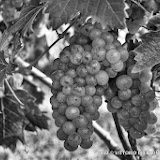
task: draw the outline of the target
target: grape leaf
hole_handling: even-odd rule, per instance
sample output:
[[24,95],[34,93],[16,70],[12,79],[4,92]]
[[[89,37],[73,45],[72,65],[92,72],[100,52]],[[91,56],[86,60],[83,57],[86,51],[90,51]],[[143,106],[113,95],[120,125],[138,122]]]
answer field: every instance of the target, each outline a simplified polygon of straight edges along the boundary
[[135,60],[137,61],[134,67],[133,68],[132,72],[134,73],[139,72],[145,69],[153,66],[159,63],[160,63],[160,31],[156,32],[150,32],[143,35],[142,34],[141,40],[142,38],[142,43],[136,48],[132,51],[136,53]]
[[155,14],[157,15],[153,15],[148,21],[147,25],[146,25],[149,30],[158,31],[160,30],[160,14]]
[[46,12],[50,13],[49,14],[50,19],[52,28],[55,29],[59,28],[63,23],[67,24],[72,17],[78,12],[82,13],[83,17],[83,22],[85,21],[87,17],[91,16],[99,22],[104,26],[109,25],[112,29],[115,27],[121,29],[125,27],[125,14],[124,9],[125,5],[124,4],[124,0],[41,0],[41,2],[47,2],[48,4],[48,6]]
[[12,26],[6,29],[3,33],[2,38],[0,42],[0,50],[3,50],[8,43],[9,41],[10,36],[14,33],[19,32],[17,31],[21,31],[21,34],[24,35],[25,35],[28,30],[32,30],[32,25],[33,21],[37,15],[44,7],[44,5],[42,4],[37,6],[33,5],[30,5],[26,7],[24,7],[21,11],[21,12],[20,16]]

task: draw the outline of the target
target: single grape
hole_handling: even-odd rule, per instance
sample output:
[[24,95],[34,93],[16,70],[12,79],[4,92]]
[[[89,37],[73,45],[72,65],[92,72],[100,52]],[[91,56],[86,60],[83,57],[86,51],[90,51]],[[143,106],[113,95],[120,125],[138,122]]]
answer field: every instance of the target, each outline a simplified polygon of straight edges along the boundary
[[94,27],[91,23],[89,23],[87,22],[81,29],[81,33],[86,36],[89,36],[90,31],[95,28]]
[[67,72],[66,71],[66,76],[68,76],[72,78],[76,78],[77,76],[76,70],[72,68],[69,68]]
[[60,84],[63,86],[72,86],[74,82],[72,77],[68,76],[65,76],[60,79]]
[[108,61],[109,62],[112,64],[117,63],[120,59],[120,53],[115,49],[110,49],[106,54],[106,58]]
[[76,128],[78,128],[82,127],[87,126],[88,122],[88,120],[85,116],[81,115],[78,116],[78,117],[72,120],[73,123]]
[[132,107],[129,112],[132,117],[139,117],[139,116],[141,112],[140,108],[138,107]]
[[139,123],[139,119],[136,117],[130,117],[129,121],[130,125],[134,126],[135,124]]
[[55,118],[55,124],[57,127],[61,127],[66,121],[67,123],[67,118],[65,116],[61,115],[59,115],[59,116]]
[[152,111],[156,109],[158,106],[159,108],[159,104],[157,99],[156,98],[151,102],[149,102],[149,110]]
[[76,39],[76,43],[83,46],[83,45],[88,44],[89,40],[89,38],[83,35],[82,35],[78,36],[78,38]]
[[133,106],[132,102],[129,100],[125,101],[122,103],[122,108],[127,110],[128,112]]
[[68,107],[66,103],[60,103],[59,107],[58,108],[58,113],[62,115],[65,115],[65,112],[67,108]]
[[75,80],[75,84],[76,83],[80,86],[85,86],[86,84],[86,82],[84,78],[81,77],[77,77],[73,80]]
[[68,142],[66,141],[68,140],[64,141],[64,148],[69,151],[72,152],[76,150],[77,150],[78,146],[76,147],[74,147],[70,146]]
[[61,85],[59,81],[58,80],[54,80],[53,82],[52,80],[52,88],[56,90],[57,90],[61,89]]
[[78,66],[76,70],[77,75],[80,77],[86,77],[88,74],[87,70],[85,66],[81,64],[81,65]]
[[97,108],[95,104],[91,104],[91,105],[85,107],[85,110],[87,113],[94,114],[97,112]]
[[113,42],[114,38],[112,34],[108,32],[102,32],[102,33],[101,37],[105,40],[106,44],[111,44]]
[[157,127],[154,123],[154,125],[149,125],[148,123],[147,127],[144,132],[149,135],[156,133],[157,129]]
[[142,111],[148,111],[149,109],[149,103],[145,102],[140,106],[140,107]]
[[114,71],[119,72],[123,70],[125,66],[124,67],[124,63],[120,60],[119,61],[113,64],[111,64],[111,67]]
[[106,88],[104,92],[105,98],[108,102],[109,101],[114,97],[115,97],[116,93],[115,91],[110,88],[112,87],[108,87],[107,90]]
[[85,79],[86,81],[87,86],[88,85],[95,86],[97,85],[97,81],[95,77],[96,76],[88,75],[87,75]]
[[103,96],[104,94],[104,89],[105,91],[104,86],[98,86],[97,84],[96,89],[96,95]]
[[91,114],[84,111],[83,113],[83,117],[84,115],[87,119],[89,124],[90,123],[91,123],[93,119],[92,120],[93,116],[92,114],[91,116]]
[[80,103],[84,106],[87,106],[92,104],[93,100],[93,99],[90,95],[86,95],[82,97],[82,102]]
[[75,65],[80,65],[82,62],[82,53],[78,53],[80,52],[76,53],[73,53],[70,57],[70,62]]
[[65,134],[69,135],[74,132],[76,131],[76,127],[75,126],[72,122],[68,121],[67,121],[62,125],[62,129]]
[[144,131],[147,127],[147,122],[145,121],[139,120],[138,123],[136,123],[134,124],[134,128],[139,131]]
[[132,104],[136,106],[138,106],[142,105],[143,100],[142,102],[142,97],[139,93],[138,95],[133,96],[131,99]]
[[110,65],[110,64],[107,59],[105,59],[102,61],[102,65],[106,66],[104,67],[109,67]]
[[57,80],[59,81],[61,77],[62,78],[64,76],[64,72],[61,70],[56,70],[58,71],[54,71],[51,75],[51,77],[52,81]]
[[76,95],[81,97],[85,95],[85,87],[81,86],[78,84],[74,84],[72,87],[72,94]]
[[90,31],[89,36],[89,37],[92,41],[93,40],[101,36],[101,32],[102,34],[101,30],[97,29],[98,28],[94,28]]
[[141,132],[133,128],[132,127],[129,131],[130,136],[134,139],[139,139],[143,137],[144,136],[144,132]]
[[70,105],[77,106],[77,107],[80,106],[81,102],[81,98],[82,97],[75,95],[72,94],[68,96],[66,100],[67,103],[70,107]]
[[102,104],[102,97],[97,95],[94,95],[93,98],[93,104],[95,104],[97,106],[101,106]]
[[92,119],[94,120],[98,120],[100,116],[100,114],[97,110],[93,115],[92,113]]
[[145,93],[149,91],[150,91],[150,82],[142,83],[144,82],[142,82],[139,88],[141,93]]
[[117,47],[118,52],[119,50],[120,56],[122,58],[120,58],[122,61],[123,62],[127,61],[128,57],[129,59],[129,54],[127,50],[120,45],[120,46]]
[[155,113],[154,112],[150,112],[150,116],[148,117],[147,122],[149,124],[153,124],[157,123],[158,119]]
[[72,87],[70,86],[64,86],[62,89],[63,94],[68,95],[72,93]]
[[89,64],[86,65],[86,68],[88,72],[89,73],[93,75],[99,72],[101,67],[100,63],[96,60],[92,60]]
[[129,120],[130,119],[130,115],[128,111],[125,109],[121,109],[117,114],[118,118],[126,120]]
[[69,106],[66,110],[65,112],[65,116],[69,119],[71,120],[79,116],[80,115],[80,111],[79,108],[73,106]]
[[64,48],[60,54],[59,58],[60,56],[60,61],[63,63],[68,63],[69,62],[71,53],[68,49]]
[[106,56],[106,50],[102,47],[96,46],[94,47],[93,47],[91,51],[93,58],[94,59],[98,61],[102,61],[105,60]]
[[106,72],[102,70],[101,70],[95,75],[96,81],[97,79],[97,83],[98,85],[102,85],[102,86],[107,84],[109,80],[109,76],[108,76],[107,72]]
[[92,41],[92,47],[98,46],[99,47],[104,47],[106,43],[105,42],[102,38],[98,37],[96,38]]
[[83,139],[85,140],[82,139],[81,145],[80,143],[81,148],[86,149],[88,149],[92,147],[93,143],[94,142],[89,139]]
[[151,90],[147,92],[146,92],[143,97],[146,102],[152,102],[155,98],[155,91]]
[[104,48],[106,49],[106,53],[107,52],[112,49],[116,49],[115,45],[111,43],[112,44],[106,44]]
[[81,144],[82,139],[80,135],[78,133],[74,132],[70,134],[67,139],[68,144],[73,147],[76,147]]
[[92,55],[90,51],[84,51],[82,55],[82,61],[85,65],[86,64],[90,63],[92,59]]
[[58,65],[59,70],[63,70],[61,71],[66,72],[68,69],[68,64],[64,63],[60,62],[62,63],[59,63],[59,67]]
[[119,99],[123,100],[124,101],[130,99],[131,95],[132,94],[130,89],[126,89],[128,90],[120,90],[118,91],[118,95]]
[[87,139],[91,137],[89,136],[91,136],[93,132],[88,128],[90,127],[85,126],[87,127],[84,127],[78,128],[77,132],[81,137],[83,139]]
[[72,55],[80,53],[81,55],[84,51],[84,50],[82,46],[77,44],[75,44],[71,46],[71,51]]
[[121,46],[120,40],[119,42],[117,39],[114,39],[113,43],[116,48],[117,48]]
[[56,98],[59,103],[67,102],[66,101],[66,95],[62,92],[58,92],[57,97]]
[[120,76],[116,79],[116,83],[117,87],[121,90],[125,90],[130,88],[132,86],[133,82],[130,76],[126,75],[122,75]]
[[59,128],[56,133],[56,137],[57,136],[59,140],[66,140],[68,136],[63,132],[62,128]]
[[116,77],[118,73],[114,70],[112,69],[114,68],[109,67],[104,70],[107,72],[107,73],[110,79],[111,78],[115,78]]
[[122,101],[116,96],[111,99],[111,104],[114,108],[118,109],[122,107]]
[[143,121],[147,121],[150,116],[150,112],[148,111],[142,111],[140,114],[139,119]]
[[147,83],[145,82],[151,81],[152,77],[152,72],[148,69],[146,69],[142,71],[141,72],[139,76],[139,78],[142,83]]
[[107,108],[109,112],[114,113],[118,112],[119,110],[115,108],[111,105],[111,102],[108,102],[107,104]]
[[96,88],[95,87],[90,85],[86,85],[85,87],[85,91],[86,95],[93,96],[96,92]]

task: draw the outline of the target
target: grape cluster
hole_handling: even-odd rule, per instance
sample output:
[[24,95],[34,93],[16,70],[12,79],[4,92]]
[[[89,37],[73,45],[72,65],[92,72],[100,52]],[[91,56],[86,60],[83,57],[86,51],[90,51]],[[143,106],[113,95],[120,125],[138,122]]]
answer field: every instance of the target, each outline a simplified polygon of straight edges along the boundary
[[105,91],[106,98],[108,102],[108,106],[107,107],[109,111],[113,113],[117,113],[120,125],[122,125],[125,130],[129,133],[132,138],[136,139],[141,138],[145,135],[148,134],[152,134],[156,132],[156,126],[157,118],[155,113],[154,112],[155,108],[158,106],[158,102],[155,96],[155,93],[150,86],[151,86],[152,72],[148,69],[146,69],[139,73],[133,73],[132,70],[134,66],[135,63],[134,58],[134,53],[132,53],[126,62],[126,68],[124,72],[118,75],[114,81],[114,82],[109,83],[109,86]]
[[79,144],[82,148],[87,149],[91,147],[93,142],[92,143],[91,137],[93,130],[92,121],[96,120],[100,117],[98,110],[102,103],[102,97],[104,94],[104,90],[108,88],[108,84],[109,78],[115,78],[119,72],[121,72],[125,67],[124,63],[128,58],[128,54],[127,50],[122,47],[120,43],[113,34],[101,28],[101,27],[98,23],[93,24],[89,21],[81,26],[77,27],[74,36],[70,38],[70,45],[64,48],[57,59],[54,60],[53,65],[53,72],[51,76],[53,81],[52,86],[52,92],[53,96],[51,97],[50,101],[52,105],[53,113],[53,117],[55,121],[56,126],[59,127],[57,132],[57,136],[60,140],[64,140],[64,147],[70,151],[74,151],[78,148]]

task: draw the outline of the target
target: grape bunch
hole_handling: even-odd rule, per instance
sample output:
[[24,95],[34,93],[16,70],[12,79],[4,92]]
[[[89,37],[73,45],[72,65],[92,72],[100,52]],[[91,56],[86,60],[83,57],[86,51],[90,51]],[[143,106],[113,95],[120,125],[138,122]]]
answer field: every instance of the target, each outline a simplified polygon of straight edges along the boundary
[[109,83],[109,86],[105,91],[106,100],[108,101],[108,105],[107,107],[109,111],[113,113],[117,113],[120,125],[129,133],[131,137],[135,139],[142,138],[144,135],[149,134],[154,134],[156,131],[156,125],[157,119],[156,115],[154,111],[158,106],[158,102],[156,98],[154,90],[149,86],[151,86],[152,72],[148,69],[143,70],[139,73],[133,73],[132,70],[134,66],[135,63],[134,58],[134,53],[132,53],[126,62],[126,67],[125,71],[117,76],[115,80]]
[[97,120],[100,115],[98,110],[102,103],[102,96],[104,95],[104,91],[108,88],[108,82],[110,78],[112,79],[116,77],[118,73],[124,70],[125,66],[125,62],[128,58],[129,55],[126,49],[123,48],[120,43],[112,33],[102,29],[101,25],[97,23],[93,24],[89,21],[84,24],[85,25],[76,26],[75,34],[70,38],[70,45],[64,48],[57,59],[54,60],[53,65],[53,72],[51,78],[53,81],[51,90],[53,95],[50,99],[53,111],[52,115],[55,120],[55,124],[59,128],[57,132],[57,136],[59,139],[64,141],[64,148],[70,151],[75,151],[79,146],[84,149],[87,149],[91,147],[93,143],[91,137],[94,130],[92,123],[93,120]]

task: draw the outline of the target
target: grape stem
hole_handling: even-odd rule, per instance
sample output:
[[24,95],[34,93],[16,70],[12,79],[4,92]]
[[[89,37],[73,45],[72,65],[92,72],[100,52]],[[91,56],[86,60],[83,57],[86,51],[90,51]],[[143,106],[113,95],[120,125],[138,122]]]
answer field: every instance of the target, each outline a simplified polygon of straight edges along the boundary
[[[125,151],[132,151],[129,145],[126,140],[121,127],[119,123],[118,118],[116,113],[113,113],[112,115],[114,120],[118,135],[120,139],[122,144]],[[133,156],[132,154],[127,156],[126,155],[127,160],[135,160],[134,154]]]
[[31,63],[30,64],[27,68],[31,68],[32,66],[36,66],[36,65],[41,58],[47,53],[48,53],[48,52],[57,42],[63,38],[64,38],[64,37],[67,33],[70,28],[81,18],[81,14],[79,12],[79,14],[75,16],[76,17],[72,19],[69,26],[62,32],[64,33],[58,34],[58,39],[49,46],[40,56]]
[[6,84],[8,88],[17,102],[22,106],[24,106],[24,105],[17,96],[16,94],[10,85],[7,79],[4,80],[4,81]]
[[135,155],[138,160],[142,160],[142,158],[139,153],[138,151],[137,144],[136,140],[131,137],[129,133],[128,134],[128,139],[130,143],[131,147],[134,152],[136,152],[136,155]]
[[[108,132],[101,127],[98,123],[94,121],[93,124],[94,129],[96,134],[101,138],[108,147],[110,151],[120,151],[120,148],[119,148],[117,143],[114,141],[109,132]],[[43,73],[41,71],[34,67],[32,67],[31,72],[32,75],[37,78],[50,88],[52,87],[52,82],[51,78],[50,78]],[[14,61],[16,64],[21,66],[25,68],[26,67],[30,65],[19,57],[16,57]],[[116,156],[122,160],[126,160],[126,155],[122,155],[124,154],[120,155],[114,155]],[[131,158],[130,160],[132,160]]]

